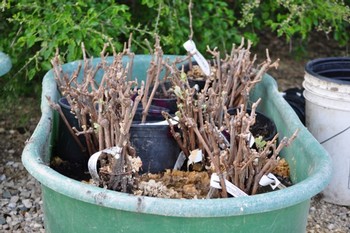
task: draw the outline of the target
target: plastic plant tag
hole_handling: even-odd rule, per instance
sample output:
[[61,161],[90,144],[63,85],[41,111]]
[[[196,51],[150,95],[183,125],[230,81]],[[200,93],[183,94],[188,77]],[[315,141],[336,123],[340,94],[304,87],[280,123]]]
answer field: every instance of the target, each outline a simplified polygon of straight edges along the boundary
[[208,76],[210,75],[210,68],[209,64],[202,54],[198,51],[195,44],[192,40],[187,40],[183,45],[186,50],[187,51],[191,54],[205,75]]
[[197,163],[202,161],[203,155],[202,150],[198,149],[196,149],[192,151],[191,152],[188,158],[187,166],[188,168],[190,164],[192,164]]
[[255,141],[255,140],[254,136],[250,133],[249,132],[248,139],[250,148],[254,145]]
[[259,182],[259,183],[261,186],[265,186],[270,185],[270,187],[274,190],[278,187],[279,189],[283,189],[287,187],[285,186],[280,182],[276,176],[271,173],[262,176]]
[[122,148],[120,147],[111,147],[95,153],[89,158],[88,165],[88,169],[91,176],[94,181],[97,182],[100,180],[97,169],[97,164],[100,156],[104,153],[110,154],[114,156],[115,159],[119,159],[121,154]]
[[[226,188],[228,193],[235,197],[246,196],[248,196],[248,194],[247,194],[236,186],[227,180],[225,178],[225,182]],[[220,180],[219,176],[215,173],[214,172],[211,176],[210,185],[211,187],[219,189],[223,189],[222,188],[220,184]]]
[[182,152],[184,151],[181,151],[178,156],[177,161],[176,161],[173,169],[176,170],[181,170],[181,168],[183,165],[186,159],[186,157],[184,153]]

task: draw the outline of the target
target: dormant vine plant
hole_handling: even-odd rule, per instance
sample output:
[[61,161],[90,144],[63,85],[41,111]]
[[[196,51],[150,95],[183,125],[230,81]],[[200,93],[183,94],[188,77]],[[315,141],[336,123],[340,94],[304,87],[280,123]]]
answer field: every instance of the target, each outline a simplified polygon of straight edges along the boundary
[[[290,139],[284,138],[277,144],[278,134],[270,141],[259,143],[260,147],[252,147],[252,134],[250,129],[256,122],[256,111],[261,99],[250,105],[249,94],[252,88],[260,81],[267,70],[278,66],[278,61],[272,62],[266,50],[266,59],[262,64],[255,66],[256,57],[251,58],[250,41],[245,48],[243,39],[240,46],[233,48],[230,54],[226,54],[223,58],[217,49],[208,49],[208,53],[213,57],[211,74],[207,77],[205,88],[200,90],[190,86],[182,65],[184,61],[191,60],[191,55],[176,59],[172,62],[164,58],[159,38],[157,37],[146,77],[146,83],[134,80],[132,74],[134,54],[130,50],[130,41],[124,48],[122,52],[117,53],[112,46],[113,58],[111,62],[106,57],[107,44],[103,49],[100,55],[102,60],[96,66],[92,66],[92,60],[87,58],[84,46],[82,46],[84,59],[84,63],[79,65],[77,70],[71,74],[64,73],[57,54],[52,62],[54,74],[61,94],[67,98],[72,110],[79,122],[82,130],[72,128],[71,133],[78,142],[77,135],[84,135],[87,145],[86,149],[90,155],[100,151],[103,155],[100,160],[100,164],[98,185],[114,190],[130,193],[132,189],[137,189],[138,172],[142,164],[130,142],[130,129],[139,104],[143,107],[142,122],[146,122],[148,110],[152,104],[152,100],[158,87],[162,85],[163,80],[171,82],[171,88],[177,98],[177,108],[176,117],[165,112],[163,114],[169,125],[170,131],[180,147],[185,158],[190,162],[194,152],[202,151],[203,155],[199,162],[200,166],[188,166],[188,169],[207,172],[211,175],[215,174],[219,177],[220,191],[215,188],[210,189],[208,197],[228,197],[226,182],[231,182],[247,194],[257,194],[261,177],[271,172],[278,164],[280,151],[296,137],[297,131],[292,135]],[[108,152],[102,152],[107,148],[117,148],[118,157]],[[100,83],[96,79],[96,75],[100,70],[104,71]],[[236,106],[236,114],[230,115],[227,110]],[[57,109],[64,118],[59,106],[50,101],[53,108]],[[129,57],[127,64],[123,63],[123,57]],[[249,106],[251,109],[250,113],[246,112]]]

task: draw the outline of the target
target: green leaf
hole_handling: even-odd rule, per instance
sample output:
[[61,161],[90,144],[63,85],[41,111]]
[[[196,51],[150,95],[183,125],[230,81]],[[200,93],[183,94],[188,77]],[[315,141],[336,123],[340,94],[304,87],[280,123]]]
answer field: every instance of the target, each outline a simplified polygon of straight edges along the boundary
[[50,62],[46,60],[47,61],[42,61],[41,64],[42,69],[46,71],[50,70],[52,67]]
[[73,41],[69,43],[68,48],[67,60],[70,61],[72,61],[76,59],[77,47],[75,43],[73,42],[75,41]]
[[31,80],[33,79],[36,73],[36,69],[34,68],[33,68],[29,70],[28,75],[28,79]]

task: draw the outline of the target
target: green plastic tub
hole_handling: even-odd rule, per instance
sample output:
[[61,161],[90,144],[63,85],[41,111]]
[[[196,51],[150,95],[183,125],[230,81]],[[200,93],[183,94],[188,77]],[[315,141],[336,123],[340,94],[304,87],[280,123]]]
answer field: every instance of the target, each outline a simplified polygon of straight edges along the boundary
[[[177,232],[181,233],[210,232],[235,232],[298,233],[305,232],[311,197],[322,191],[329,182],[331,174],[331,160],[326,152],[301,123],[295,113],[278,93],[275,80],[266,74],[263,81],[258,84],[251,95],[251,100],[256,100],[259,96],[263,99],[259,109],[274,120],[281,135],[290,137],[296,129],[300,129],[299,135],[290,147],[284,149],[282,154],[289,163],[291,171],[291,177],[295,185],[282,190],[251,196],[235,198],[202,200],[167,199],[137,196],[108,190],[96,187],[71,179],[60,174],[49,167],[49,162],[57,131],[57,116],[48,105],[45,96],[50,96],[53,100],[57,100],[59,96],[52,72],[50,71],[44,76],[41,108],[42,116],[31,138],[24,149],[22,160],[25,167],[42,185],[42,190],[45,227],[47,232],[63,233],[76,232],[88,233],[93,232],[145,232],[160,233]],[[139,55],[135,57],[133,76],[141,77],[145,76],[150,59],[148,55]],[[71,73],[77,66],[77,62],[64,64],[64,70]],[[96,64],[99,59],[93,60]]]

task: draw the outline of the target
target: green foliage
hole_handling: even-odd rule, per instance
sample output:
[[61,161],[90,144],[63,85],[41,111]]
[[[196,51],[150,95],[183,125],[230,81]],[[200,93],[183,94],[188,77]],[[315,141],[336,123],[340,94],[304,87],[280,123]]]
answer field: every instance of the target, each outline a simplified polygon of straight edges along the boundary
[[[154,33],[160,35],[164,51],[171,54],[185,54],[186,52],[182,45],[189,39],[190,31],[190,19],[188,9],[188,1],[174,0],[143,0],[134,8],[142,10],[133,13],[132,21],[136,27],[130,28],[135,31],[136,41],[141,42],[143,37],[148,36],[151,40]],[[241,35],[235,24],[235,12],[229,6],[227,1],[221,0],[213,1],[207,0],[201,1],[193,1],[192,13],[193,39],[200,51],[205,51],[208,44],[211,48],[217,47],[222,51],[231,47],[232,43],[239,43],[241,39]],[[148,11],[148,15],[143,13]]]
[[262,136],[258,136],[260,137],[255,138],[255,144],[259,151],[262,151],[265,147],[267,143],[265,140],[264,141]]
[[241,26],[251,26],[258,30],[269,28],[277,32],[277,36],[284,36],[289,40],[294,37],[300,37],[305,40],[312,31],[321,31],[328,35],[333,37],[341,45],[346,45],[350,39],[350,35],[348,32],[350,28],[350,1],[336,0],[268,0],[266,1],[242,1],[245,2],[254,2],[254,4],[242,8],[242,18],[239,22]]
[[[41,78],[51,67],[50,61],[58,47],[64,61],[72,61],[82,58],[80,46],[83,41],[87,51],[93,56],[98,56],[105,42],[112,42],[116,49],[120,49],[129,36],[133,32],[133,50],[137,53],[149,53],[146,38],[152,46],[155,32],[160,36],[164,52],[170,54],[186,54],[182,45],[190,36],[190,19],[188,11],[188,1],[176,0],[106,1],[88,0],[65,1],[61,0],[38,1],[32,0],[1,0],[0,5],[0,29],[1,35],[0,50],[10,55],[13,65],[11,72],[4,77],[0,77],[0,96],[16,93],[18,95],[40,93]],[[259,33],[268,29],[275,31],[278,36],[284,36],[289,40],[298,37],[305,40],[311,31],[320,30],[331,36],[342,45],[346,45],[349,41],[350,19],[349,0],[268,0],[264,1],[256,0],[221,0],[213,1],[209,0],[193,1],[192,15],[193,33],[193,38],[199,50],[205,54],[206,46],[217,47],[222,51],[229,51],[233,43],[240,43],[241,35],[257,44],[259,39]]]
[[[16,3],[13,1],[3,1],[0,19],[1,24],[0,29],[6,34],[6,38],[0,41],[0,50],[10,55],[14,66],[10,73],[5,77],[7,80],[4,92],[19,92],[23,93],[32,91],[32,87],[28,88],[27,86],[34,82],[39,82],[44,73],[51,68],[50,61],[58,47],[65,61],[70,61],[83,58],[80,47],[82,41],[85,43],[86,50],[90,52],[94,55],[98,55],[102,48],[104,43],[108,41],[113,42],[116,48],[121,48],[122,43],[118,41],[114,41],[112,38],[118,39],[124,35],[122,28],[129,22],[130,16],[127,5],[115,4],[113,0],[104,1],[100,3],[94,0],[62,1],[57,0],[41,1],[21,0]],[[36,76],[38,80],[32,81]]]

